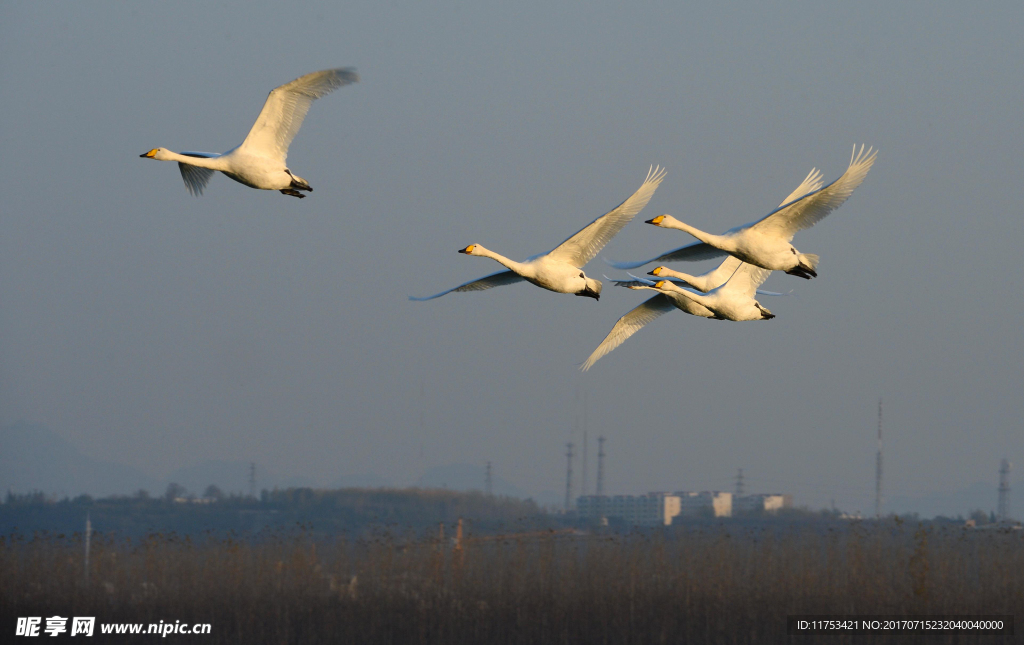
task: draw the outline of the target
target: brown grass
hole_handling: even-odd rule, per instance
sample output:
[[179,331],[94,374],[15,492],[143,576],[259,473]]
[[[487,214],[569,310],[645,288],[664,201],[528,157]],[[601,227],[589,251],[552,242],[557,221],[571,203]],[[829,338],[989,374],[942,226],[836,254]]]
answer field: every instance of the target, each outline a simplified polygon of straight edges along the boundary
[[[317,542],[302,534],[243,541],[213,538],[196,541],[171,535],[154,535],[135,541],[94,538],[88,583],[83,568],[81,535],[0,539],[0,629],[12,630],[17,616],[96,616],[98,622],[211,622],[213,635],[189,639],[209,643],[710,643],[855,642],[856,636],[786,637],[785,620],[788,614],[1024,614],[1024,537],[1021,533],[890,523],[737,529],[726,525],[629,535],[583,535],[553,532],[501,537],[466,537],[456,546],[450,526],[445,540],[395,536],[364,540]],[[1012,637],[928,636],[927,643],[1012,642]],[[915,642],[912,637],[870,637],[873,643]]]

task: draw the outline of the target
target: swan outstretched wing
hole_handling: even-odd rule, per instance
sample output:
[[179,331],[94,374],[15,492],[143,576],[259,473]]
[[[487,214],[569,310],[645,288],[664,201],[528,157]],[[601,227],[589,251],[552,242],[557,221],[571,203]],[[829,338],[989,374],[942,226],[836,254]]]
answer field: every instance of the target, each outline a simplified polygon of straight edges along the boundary
[[772,271],[746,263],[741,263],[734,273],[725,283],[719,287],[720,290],[740,294],[749,298],[753,298],[755,293],[758,289],[765,281]]
[[[215,171],[207,168],[203,168],[180,162],[177,163],[184,182],[189,192],[194,196],[200,196]],[[222,155],[216,153],[196,152],[182,152],[181,155],[203,158],[214,158]]]
[[510,270],[505,270],[481,278],[427,297],[416,297],[410,296],[409,299],[415,301],[424,301],[437,298],[452,292],[459,292],[478,291],[490,289],[494,287],[515,283],[523,280],[523,278]]
[[823,184],[823,176],[820,170],[812,168],[808,175],[798,187],[780,203],[780,207],[784,206],[808,194],[821,188]]
[[593,352],[581,367],[581,371],[587,371],[596,361],[616,348],[632,335],[662,314],[675,308],[669,298],[663,294],[658,294],[637,306],[619,319],[605,338]]
[[859,150],[854,146],[850,165],[843,175],[827,186],[811,192],[793,202],[785,204],[752,225],[751,228],[781,235],[791,240],[797,231],[811,227],[843,204],[864,180],[877,156],[877,151],[862,145]]
[[278,87],[271,91],[254,125],[240,147],[245,150],[285,161],[290,144],[300,128],[312,102],[317,99],[344,85],[357,82],[360,78],[353,68],[338,68],[311,73]]
[[734,274],[742,261],[735,257],[730,255],[715,269],[703,275],[707,278],[708,284],[708,291],[718,287],[727,282]]
[[597,219],[577,233],[569,238],[549,253],[550,257],[563,260],[581,268],[596,256],[613,237],[646,206],[667,172],[659,167],[652,167],[642,186],[631,196],[616,208]]
[[673,250],[651,259],[639,262],[619,262],[607,261],[612,267],[622,270],[628,270],[638,268],[644,265],[655,262],[694,261],[699,261],[718,258],[728,255],[726,252],[702,242],[697,242]]

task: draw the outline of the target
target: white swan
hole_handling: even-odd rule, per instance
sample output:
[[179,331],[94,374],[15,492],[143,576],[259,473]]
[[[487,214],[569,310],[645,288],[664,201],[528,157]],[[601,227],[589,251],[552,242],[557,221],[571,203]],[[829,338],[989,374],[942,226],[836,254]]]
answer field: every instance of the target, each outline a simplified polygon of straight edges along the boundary
[[548,253],[534,256],[523,262],[517,262],[489,250],[478,244],[472,244],[458,251],[465,254],[492,258],[508,269],[464,284],[428,297],[410,297],[411,300],[422,301],[437,298],[451,292],[477,291],[525,280],[543,288],[560,293],[567,293],[599,299],[603,284],[598,280],[587,277],[581,269],[637,214],[646,206],[666,174],[664,170],[652,167],[642,186],[631,196],[616,208],[597,219]]
[[581,366],[581,371],[586,371],[601,358],[613,350],[638,331],[665,312],[675,309],[700,317],[724,320],[749,320],[770,319],[776,317],[753,298],[755,292],[767,295],[782,295],[768,292],[762,292],[757,289],[771,272],[745,263],[731,255],[716,269],[700,276],[689,276],[702,285],[711,287],[705,297],[682,288],[667,280],[655,282],[633,276],[633,280],[614,282],[619,286],[635,289],[655,290],[659,293],[628,312],[619,319],[604,339]]
[[[634,269],[652,262],[695,261],[728,256],[726,252],[706,244],[698,242],[670,251],[652,259],[640,262],[623,262],[605,261],[615,268],[625,270]],[[821,172],[813,167],[800,185],[781,202],[780,208],[808,194],[821,188],[823,183]],[[698,278],[679,272],[674,272],[670,274],[685,280],[700,290],[705,291],[710,289],[702,289],[698,284],[691,282],[689,278]],[[718,282],[714,286],[722,283]]]
[[845,202],[856,187],[862,183],[875,160],[878,152],[861,145],[859,152],[855,145],[848,170],[839,178],[824,188],[818,188],[785,202],[778,208],[756,222],[731,229],[720,235],[709,234],[686,224],[668,215],[662,215],[645,222],[661,227],[682,230],[696,237],[700,242],[677,249],[645,262],[635,263],[612,263],[616,268],[631,269],[653,261],[703,260],[722,253],[729,253],[744,261],[767,269],[778,270],[807,279],[817,276],[816,269],[819,259],[817,255],[800,253],[790,244],[797,231],[811,227]]
[[360,79],[353,68],[340,68],[310,73],[272,90],[250,132],[240,145],[224,153],[188,152],[176,153],[164,148],[156,148],[139,156],[152,159],[177,161],[183,179],[190,193],[197,196],[202,193],[214,171],[219,171],[238,182],[257,189],[277,190],[286,195],[303,198],[299,190],[312,191],[307,181],[291,173],[286,164],[288,148],[298,131],[313,101],[344,85],[356,82]]

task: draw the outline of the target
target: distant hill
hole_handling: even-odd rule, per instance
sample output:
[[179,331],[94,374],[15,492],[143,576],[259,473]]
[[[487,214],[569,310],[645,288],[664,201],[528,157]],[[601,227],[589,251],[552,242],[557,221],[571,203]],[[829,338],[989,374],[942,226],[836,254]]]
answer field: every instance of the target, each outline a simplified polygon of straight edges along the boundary
[[[167,476],[167,482],[173,482],[185,487],[190,492],[200,496],[209,485],[215,485],[227,494],[235,493],[248,494],[249,486],[250,462],[234,460],[205,460],[196,464],[178,469]],[[307,477],[288,477],[282,476],[256,463],[256,493],[264,489],[271,490],[277,488],[304,487],[316,487],[319,483]]]
[[0,506],[0,537],[13,534],[30,535],[38,530],[68,535],[83,529],[86,517],[90,518],[92,529],[103,535],[137,536],[155,532],[182,535],[250,535],[261,532],[280,535],[297,532],[324,537],[360,535],[390,531],[405,534],[424,531],[436,535],[441,522],[451,531],[460,519],[468,523],[467,529],[475,533],[513,532],[551,528],[558,525],[559,519],[543,514],[532,501],[436,489],[339,489],[288,488],[262,492],[259,499],[231,497],[218,501],[131,497],[46,501],[34,495],[13,496]]
[[[484,491],[485,487],[486,471],[485,467],[463,463],[457,463],[428,469],[418,480],[416,485],[422,488],[444,488],[457,491]],[[527,492],[492,474],[492,494],[525,499],[531,496]]]
[[94,459],[83,454],[76,446],[45,426],[21,421],[0,428],[0,492],[26,493],[32,491],[40,491],[48,495],[67,496],[73,497],[82,494],[101,496],[117,494],[129,494],[140,489],[156,492],[163,490],[162,483],[129,466],[107,461]]

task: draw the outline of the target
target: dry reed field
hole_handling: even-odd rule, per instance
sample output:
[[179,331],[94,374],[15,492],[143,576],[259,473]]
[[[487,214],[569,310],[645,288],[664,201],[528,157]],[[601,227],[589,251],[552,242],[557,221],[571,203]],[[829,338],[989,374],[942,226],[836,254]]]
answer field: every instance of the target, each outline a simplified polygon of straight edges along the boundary
[[[139,540],[93,537],[87,580],[84,567],[82,536],[5,537],[0,542],[0,613],[4,630],[12,630],[17,616],[96,616],[97,622],[183,622],[212,624],[209,636],[169,636],[164,642],[243,643],[474,643],[847,643],[869,639],[874,643],[1005,643],[1021,636],[786,636],[787,614],[1015,614],[1024,617],[1024,536],[1021,531],[978,530],[887,521],[759,527],[707,525],[631,534],[587,534],[571,531],[475,536],[469,531],[459,539],[451,526],[445,538],[390,534],[355,540],[314,540],[304,533],[265,535],[245,540],[151,535]],[[108,636],[109,642],[153,642],[154,636]]]

